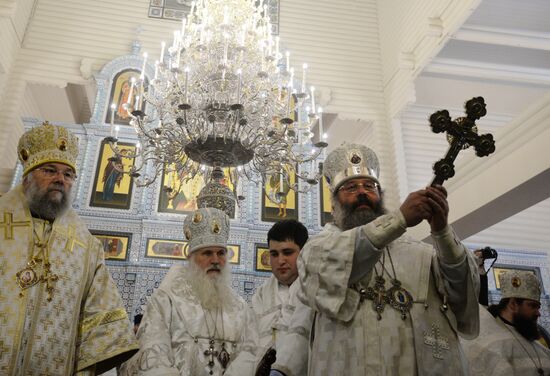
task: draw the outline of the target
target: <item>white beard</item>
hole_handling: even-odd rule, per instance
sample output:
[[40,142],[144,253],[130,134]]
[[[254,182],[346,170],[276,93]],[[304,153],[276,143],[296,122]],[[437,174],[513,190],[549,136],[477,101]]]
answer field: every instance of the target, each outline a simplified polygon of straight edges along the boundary
[[231,287],[231,279],[230,266],[227,264],[222,268],[220,273],[214,273],[208,274],[197,265],[191,258],[187,266],[187,277],[190,287],[201,304],[204,309],[216,309],[221,308],[229,311],[235,300],[234,296],[235,294]]

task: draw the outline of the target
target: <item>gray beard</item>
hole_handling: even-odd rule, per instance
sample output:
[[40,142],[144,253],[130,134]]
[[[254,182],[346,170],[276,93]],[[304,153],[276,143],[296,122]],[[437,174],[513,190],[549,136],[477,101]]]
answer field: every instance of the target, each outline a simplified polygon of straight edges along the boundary
[[374,209],[357,209],[347,205],[342,205],[337,198],[333,196],[333,213],[334,222],[343,232],[369,223],[385,213],[385,208],[384,210],[382,199],[380,199],[379,204]]
[[25,195],[31,212],[34,216],[52,221],[61,216],[66,212],[69,207],[69,202],[70,192],[62,192],[62,196],[59,202],[53,200],[48,197],[50,190],[50,186],[44,190],[42,192],[31,175],[27,177],[29,180],[29,184],[25,191]]
[[203,270],[190,258],[187,268],[187,280],[194,294],[204,309],[213,309],[222,308],[227,311],[229,311],[234,300],[234,293],[231,287],[231,279],[230,266],[226,264],[221,270],[220,274],[209,275]]

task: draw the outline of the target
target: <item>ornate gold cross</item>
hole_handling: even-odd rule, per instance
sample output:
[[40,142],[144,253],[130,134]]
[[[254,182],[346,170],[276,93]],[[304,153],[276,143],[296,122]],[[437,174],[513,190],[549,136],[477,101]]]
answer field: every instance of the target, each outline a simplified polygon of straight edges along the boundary
[[30,221],[24,221],[14,222],[13,219],[13,214],[10,212],[4,212],[4,221],[0,223],[0,228],[3,227],[4,229],[4,238],[7,240],[12,240],[13,238],[13,228],[16,227],[23,227],[28,226],[30,225]]

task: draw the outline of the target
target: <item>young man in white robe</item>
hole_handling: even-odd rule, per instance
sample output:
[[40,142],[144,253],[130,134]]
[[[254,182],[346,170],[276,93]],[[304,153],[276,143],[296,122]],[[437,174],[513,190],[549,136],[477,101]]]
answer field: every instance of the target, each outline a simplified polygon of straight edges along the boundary
[[229,234],[229,219],[223,211],[212,208],[201,208],[188,215],[184,222],[184,233],[188,243],[186,250],[189,260],[187,265],[177,264],[170,269],[162,283],[149,300],[137,334],[140,346],[140,351],[121,368],[121,375],[184,375],[189,376],[224,375],[245,376],[254,374],[256,363],[255,351],[258,345],[257,325],[254,315],[244,300],[231,289],[230,270],[227,264],[227,242]]
[[78,138],[65,128],[46,122],[26,132],[21,138],[17,147],[19,159],[23,166],[23,182],[0,198],[0,251],[0,375],[93,375],[102,373],[126,360],[137,351],[137,343],[121,298],[104,262],[104,249],[100,242],[88,230],[86,225],[71,207],[73,186],[76,180],[78,148]]
[[471,376],[500,375],[513,376],[517,375],[528,376],[550,375],[550,350],[540,344],[537,340],[540,336],[537,325],[537,321],[540,316],[540,284],[535,274],[528,271],[511,271],[500,274],[499,279],[501,288],[502,298],[498,304],[489,306],[488,311],[480,308],[480,334],[477,339],[470,341],[462,341],[468,357]]
[[[295,220],[283,220],[274,224],[267,235],[272,275],[256,292],[252,299],[252,307],[256,315],[258,322],[261,349],[259,353],[261,357],[271,348],[276,350],[276,360],[286,369],[293,369],[296,374],[303,374],[307,373],[308,344],[312,318],[312,311],[297,299],[296,292],[299,286],[297,264],[298,255],[308,239],[308,232],[306,227],[301,223]],[[291,316],[297,308],[307,310],[310,314],[304,323],[291,322]],[[279,350],[278,344],[283,341],[288,344]]]
[[[382,192],[379,181],[379,164],[376,154],[366,146],[355,144],[345,144],[328,155],[322,168],[332,193],[334,224],[328,224],[319,235],[310,238],[299,256],[298,265],[300,288],[297,296],[315,312],[308,374],[317,376],[340,375],[355,376],[374,375],[464,375],[467,371],[467,365],[458,340],[458,333],[471,338],[476,337],[479,329],[479,318],[477,296],[479,281],[476,264],[472,256],[457,238],[447,223],[448,209],[445,190],[442,186],[429,187],[410,194],[398,210],[386,214],[382,201]],[[407,228],[417,225],[426,219],[431,227],[435,248],[404,235]]]

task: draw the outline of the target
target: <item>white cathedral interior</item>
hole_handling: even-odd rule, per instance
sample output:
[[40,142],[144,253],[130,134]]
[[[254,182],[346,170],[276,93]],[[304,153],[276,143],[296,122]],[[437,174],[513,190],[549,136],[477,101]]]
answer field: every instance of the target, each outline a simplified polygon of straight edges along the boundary
[[[453,120],[464,115],[464,103],[473,97],[484,97],[488,114],[475,121],[479,134],[492,133],[497,149],[489,156],[477,157],[472,147],[461,151],[456,159],[456,174],[445,183],[450,207],[449,220],[458,235],[471,250],[492,247],[499,255],[489,275],[489,299],[495,303],[501,297],[495,274],[508,269],[532,270],[543,284],[540,324],[550,331],[550,198],[550,2],[543,0],[264,0],[283,69],[294,68],[296,87],[307,80],[308,106],[302,121],[311,123],[312,139],[329,143],[311,163],[311,169],[343,141],[368,145],[378,153],[386,207],[396,209],[409,193],[429,185],[433,177],[432,165],[445,155],[449,145],[446,135],[431,132],[429,115],[445,108]],[[4,193],[21,181],[22,169],[17,160],[16,143],[24,131],[45,121],[71,129],[80,139],[79,171],[73,206],[105,247],[106,264],[120,291],[129,317],[139,313],[172,264],[184,261],[182,220],[196,205],[195,199],[204,183],[193,179],[184,188],[176,187],[176,176],[161,173],[155,182],[142,188],[127,173],[108,188],[105,175],[113,153],[106,139],[116,133],[119,148],[136,152],[138,138],[125,113],[117,108],[124,100],[124,80],[141,73],[150,81],[155,80],[161,56],[161,40],[171,45],[173,34],[192,5],[187,0],[0,0],[0,159],[0,193]],[[306,192],[290,192],[281,207],[262,183],[242,179],[235,189],[243,197],[231,222],[230,258],[233,274],[232,287],[249,302],[257,287],[271,274],[265,258],[266,234],[273,222],[285,217],[301,220],[312,234],[319,232],[331,210],[323,200],[323,185],[315,185]],[[407,231],[412,237],[429,240],[429,226],[422,224]],[[174,187],[182,196],[170,196]]]

